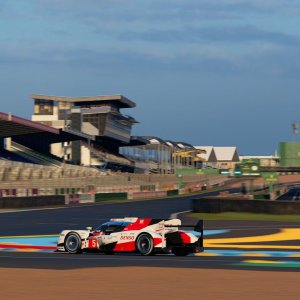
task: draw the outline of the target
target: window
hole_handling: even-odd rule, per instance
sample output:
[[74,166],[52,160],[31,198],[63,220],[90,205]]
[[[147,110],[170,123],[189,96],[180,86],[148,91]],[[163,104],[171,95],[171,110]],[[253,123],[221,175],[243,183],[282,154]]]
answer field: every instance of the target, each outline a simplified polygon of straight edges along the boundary
[[40,115],[51,115],[53,114],[53,110],[54,102],[49,100],[35,100],[35,114]]
[[130,224],[130,222],[108,222],[103,224],[97,228],[96,227],[96,231],[103,232],[106,234],[110,234],[114,232],[121,232],[126,226]]

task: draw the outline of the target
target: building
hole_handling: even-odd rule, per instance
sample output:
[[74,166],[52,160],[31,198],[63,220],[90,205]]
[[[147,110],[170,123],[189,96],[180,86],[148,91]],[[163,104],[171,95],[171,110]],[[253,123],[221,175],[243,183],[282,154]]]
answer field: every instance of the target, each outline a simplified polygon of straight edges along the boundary
[[264,167],[275,167],[279,166],[279,156],[275,155],[265,156],[258,156],[252,155],[254,156],[240,156],[240,161],[254,160],[258,160],[259,164],[259,166]]
[[130,146],[122,147],[120,149],[120,154],[135,162],[136,169],[143,170],[148,173],[171,174],[175,173],[177,169],[197,168],[197,163],[203,160],[197,157],[198,153],[202,152],[202,150],[195,149],[192,145],[184,142],[177,142],[169,140],[164,140],[160,138],[151,136],[136,136],[131,138],[131,142]]
[[213,146],[195,146],[196,149],[203,149],[205,152],[198,154],[199,157],[203,159],[203,163],[202,164],[203,168],[217,168],[217,158]]
[[51,145],[51,154],[61,157],[76,164],[102,166],[108,163],[117,165],[132,165],[131,161],[119,155],[119,147],[124,146],[130,143],[131,130],[133,125],[138,122],[133,118],[121,113],[121,109],[126,108],[132,108],[136,106],[134,102],[121,95],[103,96],[71,97],[55,96],[33,94],[32,98],[34,101],[34,113],[32,116],[32,120],[58,129],[62,129],[67,132],[86,135],[93,137],[93,139],[88,139],[87,142],[83,141],[70,142],[66,143],[56,143]]
[[236,147],[225,147],[205,146],[195,146],[196,149],[202,149],[206,151],[206,153],[199,154],[198,156],[204,159],[203,166],[205,168],[231,169],[232,170],[234,169],[236,162],[237,164],[240,160],[239,155]]
[[280,166],[285,167],[300,167],[300,142],[280,142],[279,146]]
[[240,161],[238,152],[236,147],[214,147],[215,155],[216,153],[217,163],[217,167],[220,169],[234,169],[235,165]]

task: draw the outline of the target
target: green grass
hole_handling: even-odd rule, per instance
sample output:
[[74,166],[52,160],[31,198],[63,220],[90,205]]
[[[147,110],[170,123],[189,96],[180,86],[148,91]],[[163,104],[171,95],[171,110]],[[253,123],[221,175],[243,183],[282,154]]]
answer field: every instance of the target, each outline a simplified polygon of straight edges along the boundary
[[205,220],[240,220],[261,221],[273,221],[294,222],[299,222],[300,224],[300,215],[285,215],[263,214],[253,213],[233,212],[226,212],[222,213],[192,213],[188,215],[192,217]]

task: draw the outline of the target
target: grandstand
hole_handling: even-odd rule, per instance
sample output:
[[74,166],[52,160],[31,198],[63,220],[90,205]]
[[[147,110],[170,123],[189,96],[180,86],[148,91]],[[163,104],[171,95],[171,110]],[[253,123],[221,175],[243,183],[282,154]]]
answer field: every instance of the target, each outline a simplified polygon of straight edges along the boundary
[[[10,114],[0,113],[0,196],[43,195],[126,191],[131,192],[138,192],[146,190],[170,190],[178,188],[178,177],[172,173],[172,153],[194,148],[190,145],[185,143],[177,143],[152,137],[132,137],[127,141],[112,137],[105,133],[101,135],[95,135],[91,132],[81,130],[90,122],[81,122],[81,129],[76,127],[80,122],[75,122],[79,108],[71,109],[71,121],[68,126],[57,128],[48,125],[18,117]],[[217,176],[209,179],[203,175],[188,175],[183,179],[187,187],[199,187],[203,184],[219,182],[224,178]],[[89,153],[89,164],[74,164],[71,157],[66,156],[70,148],[75,157],[79,158],[77,151]],[[118,153],[119,147],[125,145],[132,150],[142,146],[141,157],[132,156]],[[63,149],[61,157],[52,152],[56,143]],[[138,169],[142,173],[150,170],[157,175],[135,174],[128,174]],[[122,106],[132,104],[123,99],[117,99],[115,103]],[[133,118],[128,117],[125,128],[131,128]],[[112,126],[113,116],[106,116],[105,120],[110,120],[108,126]],[[79,119],[83,119],[87,107],[83,107]],[[120,113],[116,113],[118,120],[122,119]],[[98,121],[100,122],[103,116],[101,112]],[[122,134],[122,127],[121,128],[118,134]]]
[[133,118],[121,113],[121,109],[135,107],[135,103],[122,95],[104,96],[72,97],[54,96],[33,94],[34,106],[34,113],[31,121],[12,116],[15,120],[14,127],[18,126],[21,121],[27,124],[27,134],[16,134],[9,137],[9,131],[6,141],[6,151],[10,151],[11,155],[6,153],[6,157],[13,156],[18,156],[18,161],[61,167],[62,162],[85,166],[92,166],[102,170],[108,170],[124,172],[130,172],[164,174],[173,174],[177,168],[196,168],[196,159],[189,155],[182,156],[180,152],[195,148],[191,145],[183,142],[176,142],[151,136],[131,137],[131,128],[137,121]]
[[[3,189],[7,196],[12,195],[20,196],[29,191],[29,195],[33,191],[38,195],[68,194],[81,193],[114,192],[139,192],[145,190],[170,190],[177,189],[178,185],[178,179],[176,175],[154,175],[104,172],[92,168],[77,166],[66,165],[61,168],[23,163],[10,161],[0,160],[0,192],[3,196]],[[215,175],[208,177],[205,175],[188,175],[184,177],[184,182],[187,187],[199,187],[205,184],[214,184],[224,181],[223,177],[219,175]]]

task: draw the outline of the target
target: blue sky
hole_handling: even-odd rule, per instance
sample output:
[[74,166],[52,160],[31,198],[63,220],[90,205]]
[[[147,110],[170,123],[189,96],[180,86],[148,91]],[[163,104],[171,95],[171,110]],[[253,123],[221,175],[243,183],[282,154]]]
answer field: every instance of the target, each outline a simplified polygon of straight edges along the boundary
[[137,108],[125,111],[140,121],[133,133],[137,135],[154,135],[162,138],[185,141],[197,145],[234,145],[238,147],[240,154],[273,154],[279,141],[292,140],[291,123],[300,120],[298,108],[300,85],[300,1],[294,0],[92,0],[0,0],[0,60],[1,110],[29,118],[33,110],[30,94],[39,93],[54,95],[73,96],[122,94],[136,102]]

